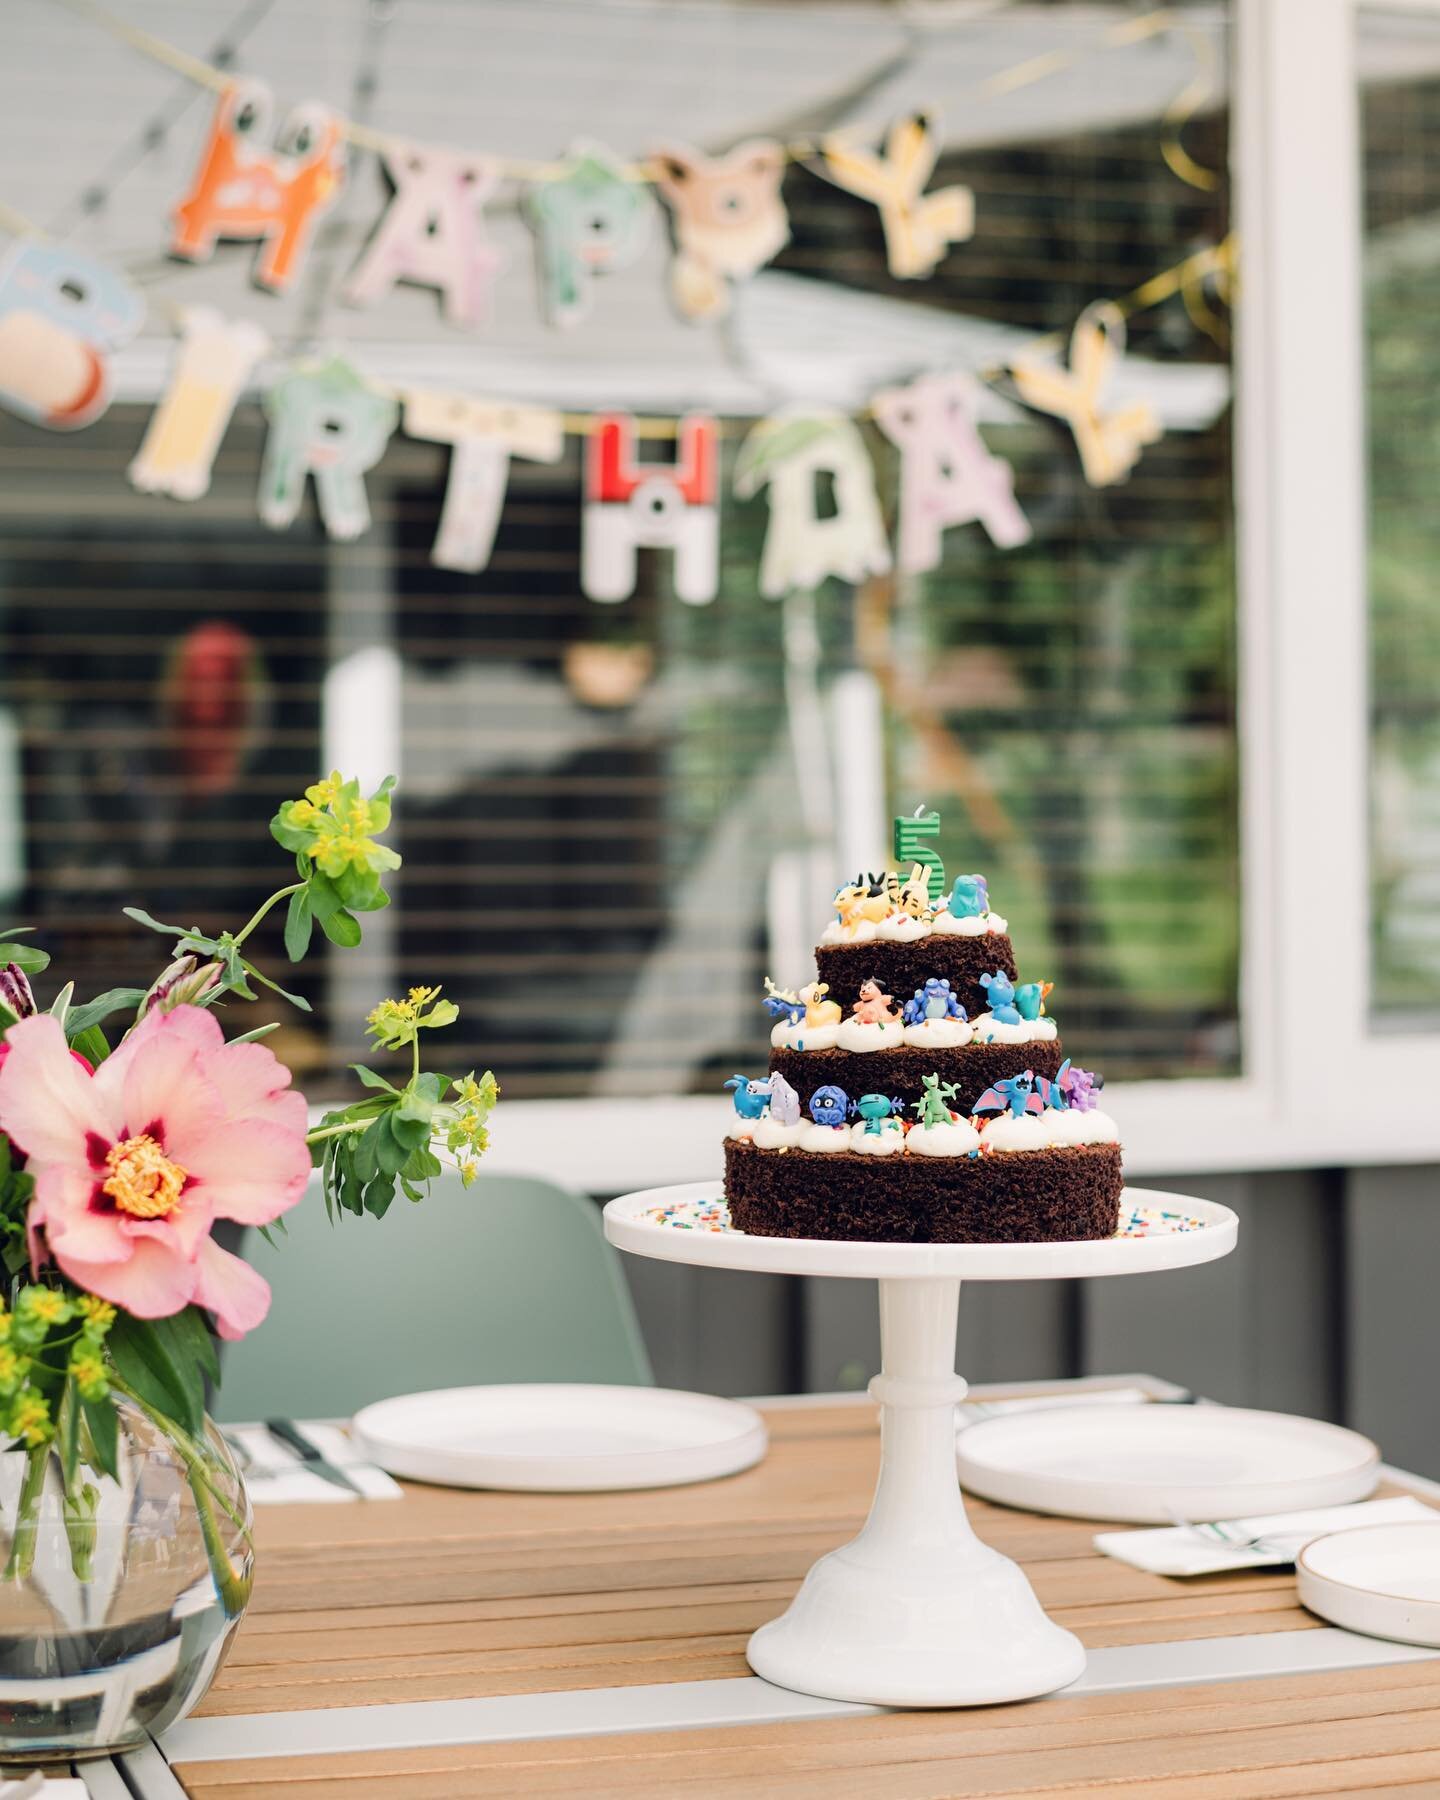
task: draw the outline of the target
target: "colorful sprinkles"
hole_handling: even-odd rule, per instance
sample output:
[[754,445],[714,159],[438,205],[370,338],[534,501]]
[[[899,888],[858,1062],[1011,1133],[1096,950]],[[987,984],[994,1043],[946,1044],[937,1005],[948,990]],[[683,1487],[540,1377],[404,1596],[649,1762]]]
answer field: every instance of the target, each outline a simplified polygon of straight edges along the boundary
[[1123,1217],[1117,1235],[1124,1238],[1138,1238],[1191,1232],[1204,1229],[1206,1222],[1197,1216],[1153,1207],[1133,1207],[1127,1217]]
[[[650,1209],[644,1216],[646,1222],[673,1229],[728,1234],[734,1232],[727,1206],[723,1199],[705,1201],[691,1201]],[[1192,1232],[1206,1228],[1206,1221],[1195,1215],[1153,1207],[1135,1206],[1123,1216],[1117,1236],[1124,1238],[1142,1238]]]
[[677,1203],[666,1207],[654,1208],[644,1215],[647,1222],[676,1229],[717,1233],[733,1233],[728,1207],[724,1199],[714,1201]]

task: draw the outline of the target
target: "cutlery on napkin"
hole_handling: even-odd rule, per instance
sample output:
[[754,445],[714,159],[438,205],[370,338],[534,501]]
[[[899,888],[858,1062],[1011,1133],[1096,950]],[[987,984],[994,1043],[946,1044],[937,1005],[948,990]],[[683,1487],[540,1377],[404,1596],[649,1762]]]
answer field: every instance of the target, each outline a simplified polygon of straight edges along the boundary
[[310,1470],[337,1487],[363,1497],[364,1491],[352,1476],[326,1458],[321,1448],[290,1419],[272,1417],[265,1421],[265,1427],[271,1436],[295,1452]]
[[1305,1544],[1318,1536],[1359,1526],[1437,1517],[1435,1511],[1413,1496],[1406,1495],[1350,1504],[1229,1520],[1210,1524],[1181,1523],[1176,1526],[1095,1534],[1095,1549],[1146,1571],[1169,1576],[1192,1576],[1237,1569],[1291,1565]]
[[[302,1432],[316,1454],[306,1459],[263,1426],[228,1426],[224,1432],[243,1465],[246,1487],[253,1504],[334,1503],[402,1498],[403,1490],[389,1475],[365,1459],[341,1427],[306,1421]],[[323,1462],[343,1478],[343,1484],[315,1472],[316,1460]]]
[[1159,1399],[1142,1388],[1133,1386],[1086,1390],[1081,1392],[1043,1394],[991,1401],[965,1401],[956,1406],[957,1426],[963,1427],[985,1418],[1011,1413],[1108,1404],[1175,1404],[1183,1402]]

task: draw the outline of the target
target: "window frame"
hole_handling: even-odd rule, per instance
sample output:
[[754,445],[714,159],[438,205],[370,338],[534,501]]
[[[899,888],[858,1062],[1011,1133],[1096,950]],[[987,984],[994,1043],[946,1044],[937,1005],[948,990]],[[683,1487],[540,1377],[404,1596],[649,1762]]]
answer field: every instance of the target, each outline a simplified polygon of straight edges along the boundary
[[[1369,687],[1362,201],[1357,0],[1233,0],[1231,169],[1242,257],[1236,317],[1235,413],[1241,873],[1241,1077],[1117,1084],[1112,1092],[1132,1176],[1440,1160],[1440,1108],[1411,1102],[1403,1114],[1366,1099],[1400,1066],[1417,1094],[1440,1092],[1440,1033],[1376,1031],[1370,1019]],[[528,1169],[598,1194],[718,1174],[728,1102],[719,1097],[504,1102],[495,1115],[492,1166]]]

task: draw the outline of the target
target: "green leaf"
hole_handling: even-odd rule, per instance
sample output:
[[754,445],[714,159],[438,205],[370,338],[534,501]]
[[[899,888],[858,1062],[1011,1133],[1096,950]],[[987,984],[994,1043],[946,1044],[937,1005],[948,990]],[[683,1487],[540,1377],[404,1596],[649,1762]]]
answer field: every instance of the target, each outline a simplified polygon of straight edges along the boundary
[[287,955],[292,964],[302,960],[309,946],[313,927],[313,920],[309,886],[296,891],[291,897],[287,913],[284,934],[284,942]]
[[172,1319],[144,1321],[120,1311],[106,1339],[106,1347],[120,1377],[155,1410],[178,1423],[193,1436],[199,1436],[204,1424],[203,1373],[184,1330]]
[[367,1088],[384,1091],[395,1095],[398,1091],[390,1082],[364,1065],[351,1065],[352,1071]]
[[69,1047],[87,1059],[94,1068],[98,1068],[110,1054],[110,1046],[100,1026],[91,1026],[77,1033],[72,1029],[68,1038]]
[[393,775],[388,775],[372,795],[369,802],[371,810],[371,832],[377,834],[388,828],[391,820],[392,811],[390,797],[399,779]]
[[377,910],[381,903],[378,897],[382,891],[379,875],[367,867],[350,864],[333,880],[336,893],[345,907],[360,911]]
[[322,923],[340,909],[342,902],[329,877],[317,869],[309,874],[307,888],[314,917]]
[[399,1120],[430,1122],[441,1095],[442,1078],[437,1074],[426,1072],[416,1077],[407,1088],[395,1110],[394,1116]]
[[428,1013],[416,1022],[420,1028],[442,1028],[454,1022],[459,1016],[459,1006],[446,998],[437,1001]]
[[65,1025],[74,990],[74,981],[65,984],[57,994],[49,1010],[50,1015],[60,1020],[62,1027]]
[[351,1164],[355,1178],[362,1183],[368,1183],[379,1170],[378,1135],[384,1128],[384,1119],[377,1119],[369,1128],[354,1140],[350,1153]]
[[131,987],[118,987],[104,992],[89,1002],[71,1008],[67,1016],[67,1027],[73,1044],[75,1037],[98,1025],[116,1012],[137,1010],[147,990]]
[[[305,1013],[312,1011],[311,1003],[304,998],[288,991],[266,976],[251,963],[245,962],[242,967],[248,975],[265,987],[278,994]],[[237,987],[235,991],[244,993],[247,998],[254,998],[254,994]]]
[[27,935],[32,935],[37,928],[30,926],[16,926],[0,929],[0,943],[7,943],[10,939]]
[[232,1044],[242,1044],[258,1041],[268,1036],[281,1028],[281,1021],[276,1020],[257,1027],[228,1041]]
[[163,1322],[172,1332],[183,1353],[193,1358],[211,1382],[218,1384],[220,1380],[220,1370],[213,1337],[200,1308],[192,1304]]
[[364,1210],[376,1218],[382,1218],[393,1201],[397,1174],[382,1171],[366,1188],[363,1202]]
[[158,921],[142,908],[127,906],[121,909],[124,915],[154,931],[167,935],[179,937],[194,937],[199,941],[209,941],[199,939],[198,928],[186,928],[169,925]]
[[322,930],[328,939],[339,946],[347,948],[357,947],[362,942],[362,934],[360,925],[350,912],[340,907],[322,921]]
[[18,1022],[18,1016],[7,1006],[0,1002],[0,1035],[12,1025]]
[[418,1129],[428,1137],[429,1125],[416,1127],[397,1121],[395,1110],[390,1110],[376,1121],[376,1153],[380,1171],[392,1177],[397,1175],[407,1160],[414,1146],[406,1137]]
[[113,1398],[107,1396],[98,1400],[82,1400],[81,1406],[95,1456],[95,1464],[100,1471],[118,1482],[119,1476],[118,1451],[118,1427]]
[[282,847],[297,853],[305,851],[317,835],[313,827],[290,824],[285,816],[293,802],[285,802],[277,811],[270,823],[270,834]]
[[0,965],[14,963],[26,976],[42,972],[48,967],[51,960],[49,954],[35,947],[6,942],[0,944]]

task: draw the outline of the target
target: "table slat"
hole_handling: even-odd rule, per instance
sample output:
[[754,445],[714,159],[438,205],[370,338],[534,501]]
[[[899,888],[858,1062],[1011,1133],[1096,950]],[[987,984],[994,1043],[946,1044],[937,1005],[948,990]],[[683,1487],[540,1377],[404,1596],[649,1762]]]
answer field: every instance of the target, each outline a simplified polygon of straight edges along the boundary
[[200,1764],[178,1770],[193,1800],[368,1800],[399,1791],[412,1800],[586,1795],[591,1800],[683,1794],[687,1800],[729,1800],[762,1792],[779,1800],[946,1800],[957,1797],[1126,1791],[1144,1800],[1260,1800],[1261,1796],[1361,1792],[1440,1780],[1440,1666],[1418,1664],[952,1712],[905,1713],[767,1726],[634,1734],[354,1755]]

